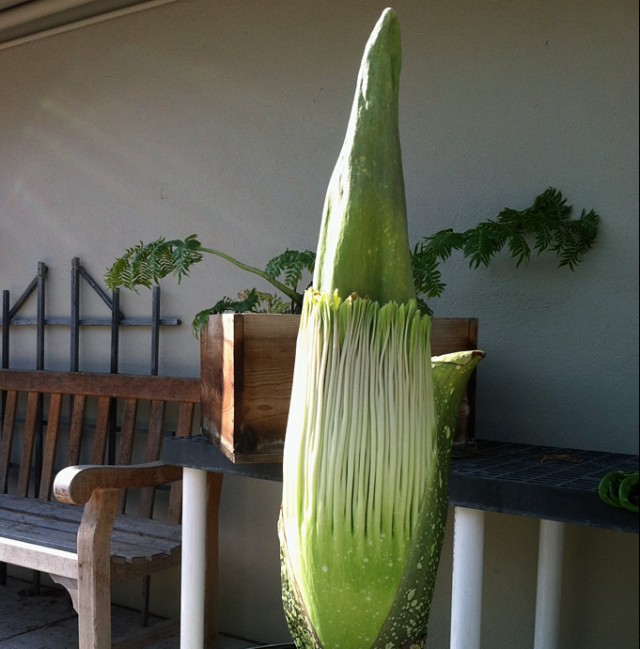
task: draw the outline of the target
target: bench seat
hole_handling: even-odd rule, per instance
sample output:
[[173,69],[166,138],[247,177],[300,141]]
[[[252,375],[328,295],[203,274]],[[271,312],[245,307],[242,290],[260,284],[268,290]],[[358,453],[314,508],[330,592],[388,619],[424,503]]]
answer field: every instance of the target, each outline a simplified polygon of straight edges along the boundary
[[[0,526],[2,537],[0,544],[0,561],[43,571],[42,561],[28,558],[34,552],[20,553],[17,548],[31,545],[49,549],[51,557],[72,555],[73,573],[77,574],[77,536],[83,513],[83,509],[70,505],[0,494]],[[126,515],[117,514],[115,520],[110,542],[111,578],[112,583],[146,574],[149,562],[162,563],[166,568],[180,565],[181,527],[172,523]]]

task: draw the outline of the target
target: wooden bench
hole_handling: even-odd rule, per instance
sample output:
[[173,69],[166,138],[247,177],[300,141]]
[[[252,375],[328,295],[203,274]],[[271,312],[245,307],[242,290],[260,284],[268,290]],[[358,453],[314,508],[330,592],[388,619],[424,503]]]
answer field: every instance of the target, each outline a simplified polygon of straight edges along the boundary
[[[181,564],[181,468],[159,462],[163,437],[170,432],[177,436],[191,436],[196,408],[200,402],[199,379],[165,377],[0,369],[0,389],[3,405],[3,424],[0,445],[0,561],[46,573],[68,590],[78,615],[80,649],[111,649],[111,583],[145,576]],[[207,635],[211,646],[216,646],[215,620],[209,620]],[[210,482],[214,503],[219,501],[220,477]],[[157,486],[172,483],[166,497],[155,499]],[[140,643],[130,639],[120,646],[133,647],[150,640],[140,632]],[[157,519],[156,500],[163,502],[162,520]],[[108,465],[109,448],[116,465]],[[155,624],[150,627],[152,635],[159,635]]]

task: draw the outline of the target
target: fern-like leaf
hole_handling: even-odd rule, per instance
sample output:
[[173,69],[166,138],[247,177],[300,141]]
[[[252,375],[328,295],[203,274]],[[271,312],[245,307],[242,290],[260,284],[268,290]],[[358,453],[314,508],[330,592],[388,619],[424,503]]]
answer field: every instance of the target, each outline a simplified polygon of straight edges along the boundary
[[304,272],[313,273],[315,261],[315,253],[308,250],[302,251],[290,250],[288,249],[284,252],[270,260],[265,268],[265,273],[270,277],[277,279],[282,279],[284,283],[292,289],[297,290],[298,284],[302,279]]
[[469,263],[470,267],[477,268],[481,265],[486,267],[490,264],[491,260],[502,248],[507,240],[507,234],[503,226],[499,222],[488,220],[469,230],[464,233],[464,243],[463,252],[465,257],[469,259]]
[[524,262],[529,260],[531,249],[524,235],[519,232],[514,232],[509,239],[508,245],[511,256],[516,260],[516,267],[518,267]]
[[192,265],[201,261],[203,256],[201,251],[202,247],[196,235],[191,235],[183,241],[177,240],[173,242],[174,246],[172,251],[171,262],[172,269],[167,272],[172,272],[177,276],[179,281],[184,276],[188,276]]
[[470,267],[488,266],[494,257],[506,246],[518,266],[530,259],[532,247],[539,254],[547,250],[555,253],[559,261],[559,266],[567,266],[573,270],[582,261],[584,256],[594,245],[598,230],[599,216],[593,211],[587,212],[583,211],[579,219],[571,219],[572,208],[559,190],[550,187],[534,199],[531,207],[521,211],[508,208],[502,210],[496,219],[480,222],[477,226],[462,233],[444,230],[424,239],[414,250],[412,257],[417,293],[428,298],[440,296],[445,288],[437,264],[448,259],[454,250],[461,250]]
[[246,291],[241,297],[240,294],[236,300],[228,297],[224,297],[211,307],[196,314],[192,323],[192,327],[194,336],[198,337],[201,330],[207,323],[209,316],[219,314],[232,312],[237,313],[244,313],[259,312],[260,300],[259,295],[255,288]]
[[[450,258],[455,251],[461,251],[471,268],[489,265],[493,258],[506,246],[518,266],[529,260],[532,247],[539,254],[547,250],[556,254],[560,265],[575,269],[594,244],[598,231],[599,217],[594,211],[582,212],[580,219],[571,219],[572,208],[559,190],[550,187],[534,199],[531,207],[521,211],[507,208],[501,211],[496,220],[489,219],[464,232],[445,229],[423,238],[412,251],[412,263],[418,303],[423,312],[432,313],[425,300],[441,296],[445,288],[439,264]],[[313,274],[315,254],[308,250],[302,251],[288,250],[270,260],[264,271],[244,263],[218,250],[202,246],[195,234],[183,240],[167,240],[161,238],[148,244],[141,243],[126,250],[123,256],[115,260],[106,273],[106,283],[113,291],[120,286],[135,290],[141,286],[148,287],[173,273],[179,281],[190,273],[192,265],[201,261],[205,252],[222,258],[244,271],[254,274],[269,282],[290,301],[286,303],[280,296],[251,289],[238,295],[238,299],[223,298],[216,305],[196,315],[193,328],[198,331],[211,314],[227,311],[244,312],[300,312],[303,296],[297,289],[305,273]]]
[[174,274],[179,280],[188,275],[191,265],[202,260],[201,245],[195,235],[191,235],[184,240],[167,240],[160,238],[148,244],[141,243],[126,250],[123,256],[117,259],[107,271],[105,277],[107,286],[113,290],[120,287],[136,290],[139,285],[148,288],[170,274]]
[[417,296],[423,294],[430,298],[438,297],[443,293],[445,286],[439,268],[439,259],[437,253],[427,245],[423,246],[419,244],[414,249],[412,256],[412,263],[414,280]]
[[235,299],[224,297],[211,307],[200,312],[195,316],[192,325],[194,334],[197,338],[200,331],[207,323],[209,316],[224,313],[291,313],[291,306],[278,296],[272,293],[262,292],[252,288],[240,292]]

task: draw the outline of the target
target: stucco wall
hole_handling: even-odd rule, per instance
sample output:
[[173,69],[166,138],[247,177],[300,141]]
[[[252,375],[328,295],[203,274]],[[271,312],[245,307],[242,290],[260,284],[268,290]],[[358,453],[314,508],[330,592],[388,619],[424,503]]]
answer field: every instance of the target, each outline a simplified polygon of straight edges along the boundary
[[[67,314],[70,258],[78,255],[97,278],[124,248],[140,240],[198,233],[203,241],[260,267],[284,248],[315,248],[324,191],[344,134],[362,47],[384,4],[366,1],[317,3],[181,0],[175,4],[0,52],[0,287],[17,296],[32,279],[39,259],[50,265],[49,314]],[[401,0],[395,4],[403,29],[404,62],[401,83],[401,121],[411,241],[445,227],[465,229],[507,207],[524,208],[549,185],[560,188],[577,210],[593,208],[603,217],[598,243],[575,273],[557,268],[549,255],[516,270],[506,254],[487,270],[470,271],[458,256],[444,266],[447,291],[433,306],[437,316],[478,316],[481,346],[488,354],[479,371],[478,436],[638,453],[638,9],[633,0],[541,2],[537,0],[439,3]],[[279,498],[278,487],[228,480],[223,501],[223,626],[261,641],[287,637],[278,601],[277,543],[274,530]],[[571,528],[563,638],[581,637],[580,647],[637,646],[637,571],[625,567],[629,555],[637,562],[637,537]],[[526,647],[531,626],[536,538],[533,522],[496,516],[487,556],[486,647]],[[164,283],[163,314],[184,317],[255,282],[211,257],[180,287],[172,280]],[[198,370],[198,346],[187,325],[164,332],[161,371],[194,375]],[[433,617],[432,649],[445,646],[448,631],[447,574],[450,564],[446,552]],[[123,337],[123,370],[146,369],[149,348],[138,332]],[[21,330],[13,339],[12,365],[33,365],[33,337]],[[51,333],[47,367],[67,366],[68,333]],[[82,340],[86,369],[95,369],[106,356],[89,337]],[[148,311],[148,296],[123,295],[123,308],[133,315]],[[506,559],[515,548],[523,558],[519,564]]]

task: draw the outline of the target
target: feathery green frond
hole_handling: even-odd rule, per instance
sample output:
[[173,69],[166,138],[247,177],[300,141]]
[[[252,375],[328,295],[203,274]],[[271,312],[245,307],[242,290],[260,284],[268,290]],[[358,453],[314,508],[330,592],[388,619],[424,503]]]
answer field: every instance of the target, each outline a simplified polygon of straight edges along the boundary
[[[551,187],[535,198],[531,207],[521,211],[505,208],[496,219],[489,219],[464,232],[456,232],[450,228],[425,237],[416,244],[410,256],[417,300],[421,313],[433,314],[427,301],[441,296],[446,288],[440,269],[440,263],[449,259],[456,251],[461,252],[471,268],[489,265],[493,258],[506,247],[518,266],[530,259],[532,250],[539,254],[547,250],[556,254],[559,267],[567,266],[573,271],[594,244],[598,233],[599,217],[594,211],[583,210],[579,219],[571,219],[572,208],[559,190]],[[112,290],[122,287],[137,291],[139,287],[149,288],[168,275],[174,275],[180,281],[189,274],[193,265],[202,261],[205,253],[221,257],[239,268],[263,278],[289,299],[288,303],[272,293],[262,293],[260,311],[300,313],[303,293],[297,288],[306,273],[313,275],[316,253],[309,251],[288,250],[270,260],[263,271],[243,263],[221,251],[203,247],[195,233],[182,240],[160,238],[148,244],[141,243],[128,249],[114,262],[105,275],[107,286]],[[228,310],[240,311],[244,306],[244,297],[236,300],[226,298],[202,313],[218,313]],[[203,322],[203,317],[199,313],[193,324]]]
[[202,260],[202,247],[195,235],[191,235],[184,240],[173,240],[167,241],[164,237],[147,244],[141,242],[137,245],[127,249],[123,255],[115,261],[107,271],[105,278],[107,286],[113,290],[119,287],[123,287],[134,290],[141,286],[148,288],[170,274],[174,274],[180,281],[183,276],[188,276],[192,265]]
[[[517,267],[530,259],[532,249],[538,254],[547,251],[555,253],[560,267],[566,266],[574,270],[594,244],[598,233],[599,217],[594,211],[583,211],[578,219],[571,219],[572,208],[559,190],[550,187],[534,199],[532,206],[520,211],[509,208],[502,210],[496,219],[488,219],[461,233],[448,229],[423,238],[414,248],[412,260],[417,293],[428,298],[440,297],[445,288],[439,268],[439,263],[450,258],[453,251],[461,251],[470,268],[486,267],[506,246]],[[422,310],[430,312],[429,307],[425,305]]]
[[[172,274],[180,281],[184,276],[188,276],[192,265],[201,261],[205,253],[220,257],[245,271],[261,277],[290,299],[289,312],[299,312],[302,302],[302,294],[296,291],[297,285],[301,278],[304,270],[313,271],[314,253],[307,251],[301,252],[288,250],[272,260],[264,271],[244,263],[229,255],[216,249],[203,247],[196,235],[191,235],[183,240],[167,240],[160,238],[148,244],[141,243],[126,250],[120,258],[116,259],[105,275],[107,286],[113,290],[119,287],[123,287],[134,290],[141,286],[148,288],[153,284],[158,284],[162,278]],[[284,283],[278,279],[281,274],[285,276]]]
[[194,335],[197,339],[201,330],[207,323],[209,316],[228,312],[241,313],[278,313],[280,314],[291,313],[291,305],[287,303],[278,296],[272,293],[262,292],[253,288],[239,292],[235,299],[227,297],[224,297],[211,307],[197,313],[192,322],[192,327]]
[[302,279],[305,271],[311,275],[313,274],[316,253],[308,250],[300,251],[287,249],[286,251],[270,260],[265,268],[265,272],[268,276],[278,279],[284,276],[284,283],[294,290],[297,290],[298,284]]

